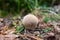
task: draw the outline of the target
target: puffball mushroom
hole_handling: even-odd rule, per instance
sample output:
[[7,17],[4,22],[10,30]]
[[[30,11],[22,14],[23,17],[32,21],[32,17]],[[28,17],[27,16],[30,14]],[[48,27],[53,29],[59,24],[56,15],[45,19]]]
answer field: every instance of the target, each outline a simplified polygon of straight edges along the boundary
[[38,19],[35,15],[31,14],[29,14],[25,16],[24,17],[22,21],[23,24],[26,29],[33,29],[37,28],[38,20]]

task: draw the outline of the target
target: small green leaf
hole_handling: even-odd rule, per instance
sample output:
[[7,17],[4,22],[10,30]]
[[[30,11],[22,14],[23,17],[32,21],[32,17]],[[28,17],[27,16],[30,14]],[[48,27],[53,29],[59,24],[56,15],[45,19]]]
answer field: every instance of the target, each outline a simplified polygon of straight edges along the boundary
[[47,33],[49,31],[45,29],[44,32]]
[[42,20],[46,23],[50,20],[48,19],[50,18],[46,17]]
[[48,29],[45,29],[49,31],[53,29],[51,28],[47,28]]
[[16,31],[20,33],[24,30],[23,26],[17,26],[16,29]]
[[58,21],[58,18],[52,17],[51,16],[51,20],[56,21]]
[[46,33],[52,30],[52,28],[47,28],[43,31]]

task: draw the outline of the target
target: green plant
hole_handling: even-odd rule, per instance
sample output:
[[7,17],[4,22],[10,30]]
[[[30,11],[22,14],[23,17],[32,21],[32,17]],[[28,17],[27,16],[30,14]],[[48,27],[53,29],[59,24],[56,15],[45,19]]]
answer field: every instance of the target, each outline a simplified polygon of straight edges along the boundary
[[58,21],[58,18],[52,17],[49,18],[54,21]]
[[49,17],[46,17],[42,20],[46,23],[50,20]]
[[22,26],[16,26],[16,30],[18,33],[22,33],[24,29],[24,27]]
[[[7,13],[8,14],[12,13],[11,14],[15,15],[20,13],[22,9],[25,9],[24,13],[26,14],[26,13],[30,12],[35,9],[41,6],[44,7],[45,7],[49,6],[55,2],[57,1],[55,0],[0,0],[0,10],[4,10],[6,13],[3,13],[6,14]],[[3,15],[2,12],[1,15]]]

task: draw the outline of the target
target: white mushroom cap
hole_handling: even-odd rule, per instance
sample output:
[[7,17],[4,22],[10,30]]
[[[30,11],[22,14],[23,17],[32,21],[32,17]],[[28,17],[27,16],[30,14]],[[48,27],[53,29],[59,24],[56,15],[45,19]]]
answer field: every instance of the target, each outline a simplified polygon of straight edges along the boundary
[[29,29],[33,29],[37,27],[38,22],[38,18],[32,14],[29,14],[25,16],[24,17],[22,21],[22,22],[25,27],[25,28]]

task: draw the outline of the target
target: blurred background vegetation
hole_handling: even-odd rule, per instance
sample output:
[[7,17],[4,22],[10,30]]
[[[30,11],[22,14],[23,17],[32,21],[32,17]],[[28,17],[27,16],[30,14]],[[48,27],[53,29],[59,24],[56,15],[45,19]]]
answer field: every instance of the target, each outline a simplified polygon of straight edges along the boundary
[[42,5],[43,9],[45,6],[46,10],[48,6],[49,8],[51,5],[51,7],[55,5],[55,4],[59,4],[60,2],[60,0],[0,0],[0,17],[6,17],[11,16],[12,18],[12,15],[21,15],[21,16],[26,14],[30,12],[36,8],[40,8]]

